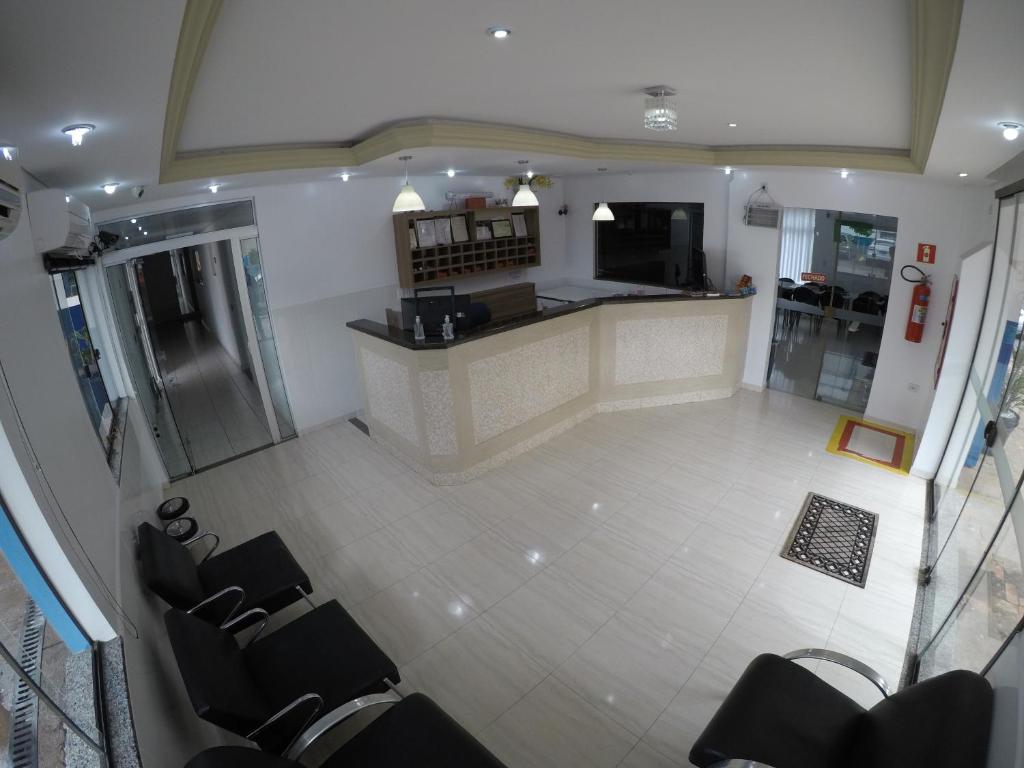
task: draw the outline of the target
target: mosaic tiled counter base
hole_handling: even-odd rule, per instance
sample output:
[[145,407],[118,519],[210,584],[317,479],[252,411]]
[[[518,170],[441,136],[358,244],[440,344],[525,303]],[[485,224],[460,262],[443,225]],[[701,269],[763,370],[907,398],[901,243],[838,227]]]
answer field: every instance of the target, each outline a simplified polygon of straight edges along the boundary
[[353,338],[364,387],[364,418],[372,437],[412,462],[437,485],[462,483],[552,438],[595,413],[729,397],[739,388],[746,350],[751,299],[744,299],[604,302],[555,314],[499,332],[463,339],[448,347],[416,348],[352,327]]

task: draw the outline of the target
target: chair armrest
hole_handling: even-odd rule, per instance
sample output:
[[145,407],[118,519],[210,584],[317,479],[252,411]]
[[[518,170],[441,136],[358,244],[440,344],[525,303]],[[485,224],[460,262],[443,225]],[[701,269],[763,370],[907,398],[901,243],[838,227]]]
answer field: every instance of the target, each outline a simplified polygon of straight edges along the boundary
[[259,743],[258,739],[261,734],[285,717],[304,706],[310,707],[310,713],[281,751],[283,753],[291,749],[296,740],[303,734],[323,706],[323,698],[317,693],[307,693],[299,697],[270,717],[263,723],[248,734],[246,738],[256,742],[263,749],[263,745]]
[[760,762],[742,759],[729,759],[711,765],[709,768],[774,768],[767,764]]
[[235,613],[245,601],[245,592],[242,587],[235,585],[225,588],[208,597],[188,610],[186,614],[193,614],[212,604],[228,594],[235,592],[239,595],[238,599],[224,618],[223,621],[229,621]]
[[845,667],[859,674],[869,680],[887,699],[892,693],[888,684],[882,675],[865,664],[847,655],[831,650],[816,648],[805,648],[784,655],[783,658],[790,660],[805,658],[811,658],[831,662]]
[[358,712],[373,706],[398,703],[402,697],[393,691],[388,693],[372,694],[357,698],[336,708],[319,719],[298,736],[283,755],[288,759],[297,761],[301,756],[316,740],[347,719]]
[[187,541],[183,542],[184,546],[189,547],[200,540],[207,537],[211,537],[215,540],[213,546],[205,555],[200,562],[201,563],[209,559],[210,557],[218,547],[220,542],[220,537],[215,533],[211,531],[203,531],[198,534]]
[[267,611],[261,608],[253,608],[231,619],[220,625],[221,629],[229,630],[234,626],[245,619],[254,616],[262,616],[259,627],[255,633],[249,639],[244,646],[247,647],[252,644],[256,640],[266,627],[269,620],[269,615]]

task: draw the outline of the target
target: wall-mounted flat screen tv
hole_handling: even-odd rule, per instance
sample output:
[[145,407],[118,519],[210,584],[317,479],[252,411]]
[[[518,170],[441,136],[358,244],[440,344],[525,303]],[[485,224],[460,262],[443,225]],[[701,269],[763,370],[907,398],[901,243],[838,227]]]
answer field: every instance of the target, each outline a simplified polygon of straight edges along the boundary
[[706,269],[703,246],[704,203],[636,202],[623,203],[609,202],[615,220],[595,222],[595,279],[668,287],[704,289],[704,273]]

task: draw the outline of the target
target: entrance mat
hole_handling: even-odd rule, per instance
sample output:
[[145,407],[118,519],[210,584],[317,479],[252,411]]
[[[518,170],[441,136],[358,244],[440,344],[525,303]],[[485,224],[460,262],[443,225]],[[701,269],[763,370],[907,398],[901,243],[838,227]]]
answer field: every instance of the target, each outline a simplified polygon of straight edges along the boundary
[[878,522],[878,514],[811,492],[780,554],[787,559],[862,588],[865,584]]
[[909,432],[848,416],[841,416],[827,446],[827,450],[833,454],[850,458],[904,475],[908,474],[912,462],[914,445],[914,434]]

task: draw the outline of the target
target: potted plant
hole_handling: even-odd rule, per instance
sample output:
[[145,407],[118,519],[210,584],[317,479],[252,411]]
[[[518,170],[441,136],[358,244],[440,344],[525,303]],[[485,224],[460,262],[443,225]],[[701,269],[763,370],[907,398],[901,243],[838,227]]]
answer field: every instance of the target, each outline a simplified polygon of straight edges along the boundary
[[999,422],[1006,432],[1011,432],[1020,422],[1020,409],[1024,407],[1024,365],[1017,364],[1012,370],[1006,388],[1001,412],[999,416]]

